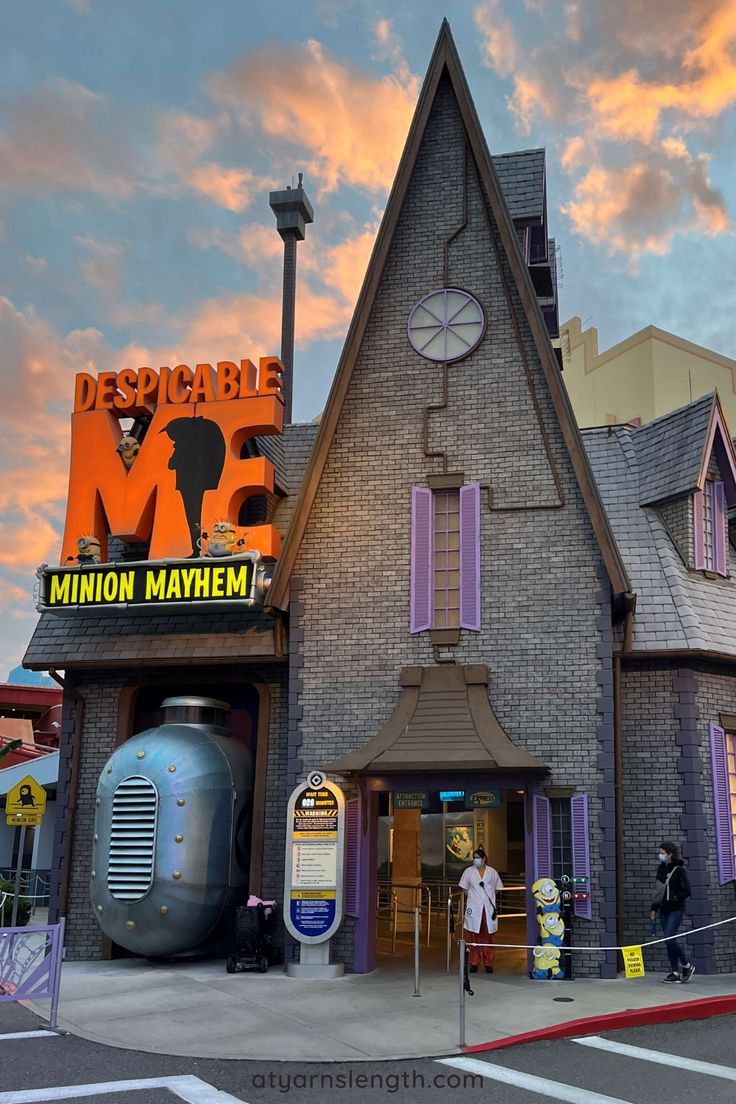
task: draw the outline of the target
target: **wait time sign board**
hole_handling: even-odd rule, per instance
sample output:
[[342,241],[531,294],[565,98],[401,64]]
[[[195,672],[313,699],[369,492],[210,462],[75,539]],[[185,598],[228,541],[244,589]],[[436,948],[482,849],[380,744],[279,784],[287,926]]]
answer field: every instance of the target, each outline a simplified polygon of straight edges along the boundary
[[295,788],[289,802],[286,853],[284,920],[290,933],[302,943],[316,944],[328,940],[338,928],[343,918],[343,885],[345,805],[343,793],[339,786],[327,780],[321,772],[314,770],[306,781]]

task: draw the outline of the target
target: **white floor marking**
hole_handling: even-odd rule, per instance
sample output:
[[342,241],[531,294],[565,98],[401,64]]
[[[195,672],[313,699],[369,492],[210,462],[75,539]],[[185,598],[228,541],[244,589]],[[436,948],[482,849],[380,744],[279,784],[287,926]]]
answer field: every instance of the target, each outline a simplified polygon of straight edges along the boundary
[[621,1043],[595,1036],[570,1040],[578,1044],[605,1051],[668,1066],[679,1071],[684,1070],[729,1080],[736,1081],[736,1068],[689,1058]]
[[0,1092],[0,1104],[36,1104],[36,1102],[59,1101],[71,1098],[88,1097],[113,1093],[135,1092],[140,1090],[161,1088],[169,1091],[188,1104],[246,1104],[242,1100],[222,1091],[193,1075],[167,1077],[148,1078],[77,1085],[60,1086],[12,1092]]
[[[552,1100],[564,1102],[568,1104],[631,1104],[631,1102],[552,1080],[470,1058],[438,1059],[439,1063],[535,1093]],[[3,1100],[0,1093],[0,1104]]]
[[0,1034],[0,1042],[11,1039],[21,1039],[41,1037],[46,1037],[50,1036],[59,1038],[60,1036],[54,1031],[38,1029],[39,1030],[33,1030],[10,1033]]

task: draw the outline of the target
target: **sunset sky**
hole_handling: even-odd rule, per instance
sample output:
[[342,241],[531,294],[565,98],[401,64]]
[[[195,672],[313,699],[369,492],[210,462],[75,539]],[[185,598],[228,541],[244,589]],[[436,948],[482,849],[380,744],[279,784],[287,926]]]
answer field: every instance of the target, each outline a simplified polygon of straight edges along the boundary
[[312,419],[322,407],[441,19],[448,16],[492,153],[546,145],[550,222],[562,255],[561,320],[575,314],[599,329],[602,349],[649,323],[736,357],[736,264],[734,256],[736,113],[736,2],[732,0],[413,0],[280,0],[4,0],[0,6],[0,364],[5,443],[0,454],[0,502],[2,506],[0,679],[20,661],[35,621],[33,591],[35,566],[58,559],[67,475],[69,414],[75,372],[251,357],[279,352],[281,246],[268,205],[268,189],[284,186],[301,170],[317,216],[300,251],[295,401],[295,418]]

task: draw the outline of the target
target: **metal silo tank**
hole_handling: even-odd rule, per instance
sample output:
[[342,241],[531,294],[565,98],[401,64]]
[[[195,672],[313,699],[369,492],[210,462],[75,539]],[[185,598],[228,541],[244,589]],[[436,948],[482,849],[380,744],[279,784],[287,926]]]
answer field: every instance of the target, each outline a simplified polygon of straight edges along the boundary
[[164,723],[134,736],[114,752],[100,775],[96,799],[91,886],[91,900],[96,919],[107,936],[130,951],[150,957],[181,954],[199,947],[216,928],[228,904],[247,890],[253,775],[251,751],[228,736],[228,704],[200,697],[177,697],[164,700]]

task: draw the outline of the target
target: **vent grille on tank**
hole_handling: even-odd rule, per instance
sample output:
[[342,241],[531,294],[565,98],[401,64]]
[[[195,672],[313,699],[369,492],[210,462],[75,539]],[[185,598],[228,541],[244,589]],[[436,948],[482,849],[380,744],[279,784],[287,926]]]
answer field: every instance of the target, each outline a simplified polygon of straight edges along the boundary
[[155,787],[149,779],[141,776],[132,776],[123,780],[117,787],[113,795],[110,846],[107,882],[110,895],[120,900],[133,901],[143,898],[152,884],[153,875],[158,795]]

